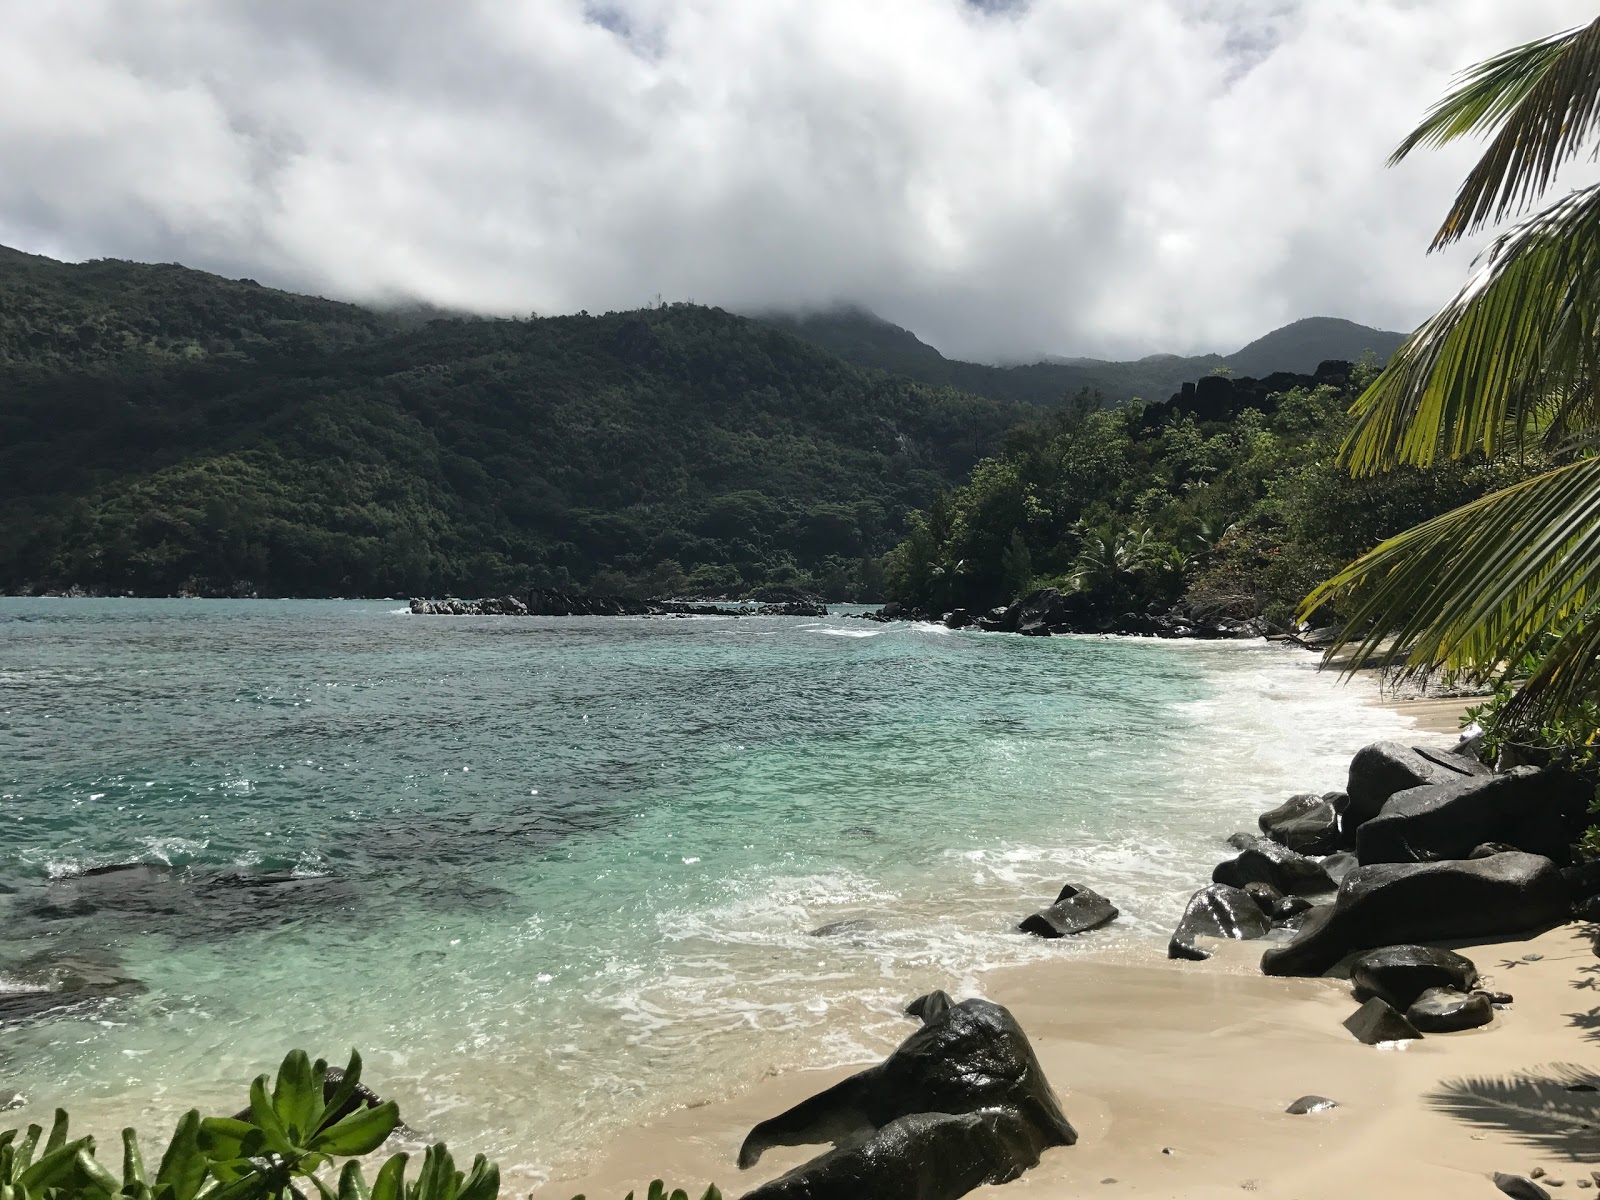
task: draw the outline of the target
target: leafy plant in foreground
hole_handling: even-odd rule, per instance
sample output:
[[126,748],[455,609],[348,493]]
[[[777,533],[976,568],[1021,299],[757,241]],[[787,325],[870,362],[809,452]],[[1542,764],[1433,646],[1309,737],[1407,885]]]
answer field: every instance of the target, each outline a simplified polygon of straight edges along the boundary
[[[650,1184],[646,1200],[690,1200],[687,1192],[682,1189],[674,1189],[669,1195],[663,1180],[657,1179]],[[722,1196],[716,1185],[710,1185],[699,1200],[722,1200]],[[624,1200],[634,1200],[634,1193],[630,1191]],[[573,1200],[587,1200],[582,1194],[573,1198]]]

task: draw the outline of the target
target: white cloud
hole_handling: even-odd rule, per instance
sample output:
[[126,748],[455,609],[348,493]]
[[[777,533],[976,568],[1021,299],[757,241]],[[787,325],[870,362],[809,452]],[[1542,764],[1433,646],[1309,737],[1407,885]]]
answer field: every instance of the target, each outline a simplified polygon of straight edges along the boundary
[[1423,256],[1474,148],[1425,155],[1386,171],[1383,159],[1460,67],[1507,46],[1591,19],[1574,0],[990,0],[456,0],[254,0],[0,0],[0,242],[60,256],[162,259],[360,300],[413,296],[452,306],[516,313],[635,307],[659,294],[745,309],[860,301],[956,355],[979,357],[1230,349],[1282,322],[1320,312],[1392,327],[1411,327],[1463,279],[1468,252]]

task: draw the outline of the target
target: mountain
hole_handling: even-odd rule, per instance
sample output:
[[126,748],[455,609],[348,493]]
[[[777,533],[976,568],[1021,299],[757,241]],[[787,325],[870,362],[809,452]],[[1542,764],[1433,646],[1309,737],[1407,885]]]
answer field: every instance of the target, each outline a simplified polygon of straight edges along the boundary
[[105,592],[310,595],[479,594],[535,586],[651,591],[799,582],[840,595],[873,593],[875,558],[903,533],[903,515],[961,478],[1025,413],[1018,405],[856,367],[810,342],[748,318],[694,305],[521,321],[440,319],[413,321],[176,267],[108,261],[72,265],[0,251],[0,592],[75,588]]
[[1051,358],[1033,364],[1002,367],[948,359],[910,332],[862,309],[846,306],[812,313],[762,313],[759,318],[818,344],[850,362],[1015,403],[1051,406],[1087,387],[1100,391],[1108,403],[1118,404],[1130,399],[1163,400],[1180,387],[1220,368],[1257,378],[1279,371],[1308,374],[1324,359],[1358,360],[1370,350],[1381,363],[1403,342],[1405,335],[1366,327],[1339,318],[1313,317],[1291,323],[1252,342],[1231,355],[1182,356],[1158,354],[1127,362],[1085,358]]

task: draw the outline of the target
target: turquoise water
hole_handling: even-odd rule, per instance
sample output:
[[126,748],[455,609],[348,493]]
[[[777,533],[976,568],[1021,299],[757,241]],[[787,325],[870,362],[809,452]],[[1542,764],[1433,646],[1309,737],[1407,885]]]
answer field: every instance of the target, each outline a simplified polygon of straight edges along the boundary
[[[0,883],[0,971],[41,950],[112,955],[149,990],[102,1010],[9,1030],[0,1049],[0,1085],[22,1089],[33,1113],[63,1102],[95,1122],[163,1119],[194,1103],[236,1108],[249,1079],[296,1044],[333,1059],[360,1045],[373,1085],[397,1098],[413,1127],[492,1156],[530,1180],[568,1163],[605,1133],[679,1104],[719,1097],[775,1068],[867,1059],[900,1038],[902,1003],[930,986],[969,987],[983,968],[1052,954],[1157,954],[1185,899],[1223,852],[1219,839],[1289,792],[1337,785],[1351,749],[1404,723],[1314,672],[1308,655],[1275,647],[1007,637],[847,620],[419,618],[389,602],[0,600]],[[171,904],[32,915],[85,868],[134,860],[188,868],[293,872],[298,884]],[[1034,942],[1010,927],[1070,877],[1107,893],[1124,909],[1117,925],[1071,945]],[[828,937],[810,931],[839,920],[856,922]]]

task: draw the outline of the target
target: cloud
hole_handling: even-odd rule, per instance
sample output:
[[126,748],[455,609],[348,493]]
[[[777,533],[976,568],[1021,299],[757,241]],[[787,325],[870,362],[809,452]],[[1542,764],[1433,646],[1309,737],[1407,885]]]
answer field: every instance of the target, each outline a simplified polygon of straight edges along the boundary
[[170,261],[355,300],[414,299],[505,314],[637,307],[659,295],[747,310],[857,302],[911,328],[952,355],[993,359],[1231,349],[1274,326],[1316,312],[1409,329],[1463,279],[1471,249],[1425,257],[1424,248],[1475,150],[1469,145],[1384,168],[1387,153],[1464,64],[1584,19],[1569,0],[856,0],[168,0],[0,1],[0,243],[70,258],[110,256]]

